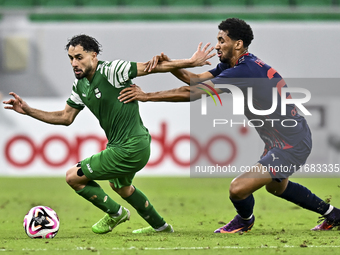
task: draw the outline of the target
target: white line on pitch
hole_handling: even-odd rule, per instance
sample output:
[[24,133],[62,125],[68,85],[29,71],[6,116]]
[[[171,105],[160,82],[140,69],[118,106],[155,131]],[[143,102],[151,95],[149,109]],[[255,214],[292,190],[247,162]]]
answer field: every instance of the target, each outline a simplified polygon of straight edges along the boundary
[[[132,250],[197,250],[220,249],[266,249],[289,248],[300,248],[300,246],[289,245],[286,245],[282,246],[265,246],[255,247],[233,246],[220,246],[208,247],[210,246],[202,247],[134,247],[134,246],[127,248],[120,247],[106,248],[103,249],[99,248],[99,250],[117,250],[121,251]],[[63,250],[93,250],[93,251],[98,249],[94,247],[77,247],[74,249],[69,249],[65,248],[63,249],[55,248],[57,249],[35,248],[37,249],[29,248],[23,248],[22,251],[40,251]],[[340,245],[327,245],[323,246],[313,245],[307,245],[306,249],[307,248],[340,248]],[[2,251],[15,251],[15,249],[0,249],[0,253]]]

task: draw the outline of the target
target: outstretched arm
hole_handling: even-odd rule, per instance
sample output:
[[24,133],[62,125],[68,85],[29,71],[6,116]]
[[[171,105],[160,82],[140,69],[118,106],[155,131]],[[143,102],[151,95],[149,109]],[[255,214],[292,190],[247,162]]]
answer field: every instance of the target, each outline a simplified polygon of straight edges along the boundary
[[172,74],[185,83],[189,85],[196,85],[197,83],[212,79],[214,76],[209,72],[204,72],[200,74],[196,74],[189,71],[185,69],[179,69],[171,72]]
[[[185,69],[175,69],[170,72],[180,80],[189,85],[195,85],[200,82],[212,79],[214,76],[209,72],[204,72],[200,74],[196,74],[189,71]],[[157,67],[158,64],[162,63],[171,62],[172,60],[166,55],[162,52],[161,55],[154,56],[151,60],[146,63],[146,70],[151,73],[153,69]]]
[[[134,84],[129,87],[124,89],[120,92],[120,96],[118,98],[121,102],[128,103],[136,100],[144,102],[148,101],[161,102],[186,102],[196,100],[200,98],[202,94],[206,94],[206,91],[210,91],[210,89],[203,85],[188,86],[184,86],[175,89],[164,91],[145,93],[140,87]],[[204,83],[214,88],[214,84],[209,81]],[[222,91],[218,89],[214,89],[219,93],[222,93]]]
[[149,101],[154,101],[158,102],[162,101],[169,102],[183,102],[190,101],[190,88],[189,86],[185,86],[178,88],[166,91],[162,91],[156,92],[146,93],[138,86],[134,84],[129,87],[124,89],[120,92],[120,96],[118,98],[121,102],[128,103],[136,100],[144,102]]
[[66,104],[65,109],[60,111],[48,112],[37,109],[32,108],[19,96],[13,92],[8,93],[14,97],[6,101],[3,101],[3,104],[6,104],[5,109],[13,110],[21,114],[27,115],[46,123],[57,125],[64,125],[68,126],[73,122],[80,110],[73,108]]
[[214,47],[209,48],[210,43],[206,44],[202,50],[202,42],[198,46],[197,50],[190,59],[181,59],[177,60],[156,62],[150,63],[150,61],[146,63],[137,63],[137,76],[141,76],[146,75],[152,73],[165,72],[169,72],[173,71],[177,69],[194,67],[206,65],[211,65],[211,63],[207,60],[215,56],[216,53],[210,54]]

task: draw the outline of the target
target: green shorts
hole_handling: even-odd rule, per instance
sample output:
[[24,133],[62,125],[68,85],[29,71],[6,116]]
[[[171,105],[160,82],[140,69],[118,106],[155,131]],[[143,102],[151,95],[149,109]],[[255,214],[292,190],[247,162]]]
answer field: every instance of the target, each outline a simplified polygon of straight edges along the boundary
[[114,183],[116,188],[120,188],[126,186],[130,186],[135,175],[135,173],[142,169],[148,162],[150,155],[150,146],[151,138],[149,134],[144,136],[140,136],[129,138],[126,143],[117,145],[108,145],[106,149],[81,161],[81,169],[86,177],[92,180],[108,180],[113,183]]

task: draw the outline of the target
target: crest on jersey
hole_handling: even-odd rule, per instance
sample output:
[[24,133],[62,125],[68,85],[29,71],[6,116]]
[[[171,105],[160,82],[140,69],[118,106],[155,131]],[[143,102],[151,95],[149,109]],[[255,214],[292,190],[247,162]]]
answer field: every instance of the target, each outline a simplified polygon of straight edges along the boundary
[[100,99],[101,97],[101,93],[98,88],[94,88],[96,89],[94,90],[96,98]]

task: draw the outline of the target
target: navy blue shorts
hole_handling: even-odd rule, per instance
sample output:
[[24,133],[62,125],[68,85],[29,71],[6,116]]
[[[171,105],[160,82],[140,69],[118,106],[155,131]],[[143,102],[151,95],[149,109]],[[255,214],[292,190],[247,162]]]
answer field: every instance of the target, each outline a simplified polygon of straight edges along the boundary
[[311,137],[309,136],[301,141],[296,145],[292,148],[287,149],[273,148],[268,151],[258,162],[264,166],[266,166],[273,180],[280,182],[287,178],[300,169],[301,166],[304,165],[308,157],[311,152],[312,144]]

